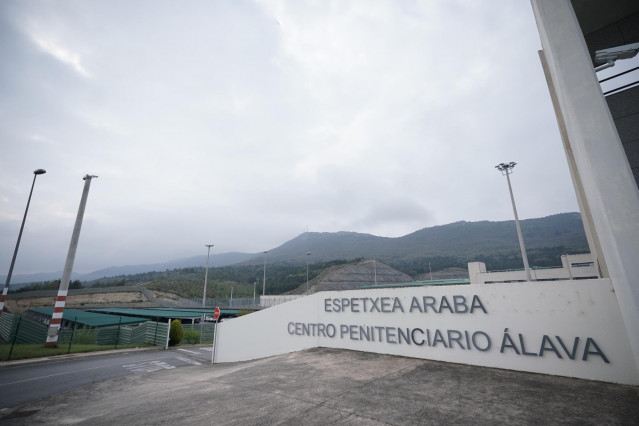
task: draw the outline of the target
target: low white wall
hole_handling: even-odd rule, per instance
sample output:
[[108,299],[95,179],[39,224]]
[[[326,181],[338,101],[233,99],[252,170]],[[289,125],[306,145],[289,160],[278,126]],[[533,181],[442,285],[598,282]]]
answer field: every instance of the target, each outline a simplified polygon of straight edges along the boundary
[[260,301],[259,303],[261,307],[270,307],[303,297],[303,295],[271,295],[267,296],[260,296]]
[[271,356],[321,346],[412,357],[637,385],[639,377],[610,279],[543,282],[470,286],[422,287],[322,292],[222,323],[219,331],[216,362],[239,361]]

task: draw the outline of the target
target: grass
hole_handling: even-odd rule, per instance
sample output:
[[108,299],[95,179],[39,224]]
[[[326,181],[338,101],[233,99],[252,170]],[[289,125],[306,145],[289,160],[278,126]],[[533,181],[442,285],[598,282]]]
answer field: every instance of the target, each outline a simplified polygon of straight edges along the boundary
[[[57,347],[51,348],[45,347],[44,344],[16,344],[13,348],[11,355],[11,360],[45,357],[66,354],[70,351],[67,343],[59,343]],[[72,344],[70,353],[80,353],[109,350],[114,349],[114,345],[80,344]],[[8,361],[11,349],[11,344],[5,343],[0,345],[0,361]],[[117,349],[144,347],[153,345],[146,343],[136,343],[138,344],[118,345]]]

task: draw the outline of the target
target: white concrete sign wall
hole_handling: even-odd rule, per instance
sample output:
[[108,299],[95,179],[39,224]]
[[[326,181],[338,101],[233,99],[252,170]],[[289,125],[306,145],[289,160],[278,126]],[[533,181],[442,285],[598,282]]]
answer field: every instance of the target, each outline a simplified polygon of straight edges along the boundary
[[228,362],[254,359],[316,347],[338,348],[460,363],[637,385],[639,377],[610,279],[465,286],[422,287],[326,292],[322,292],[222,323],[219,331],[216,362]]

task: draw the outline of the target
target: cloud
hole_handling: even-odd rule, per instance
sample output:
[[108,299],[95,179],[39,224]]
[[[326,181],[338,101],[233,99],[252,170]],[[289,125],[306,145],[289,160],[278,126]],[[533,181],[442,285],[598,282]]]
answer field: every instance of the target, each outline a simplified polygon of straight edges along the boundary
[[79,55],[61,46],[52,39],[39,35],[32,35],[32,39],[37,46],[47,53],[63,63],[70,66],[72,69],[85,78],[90,78],[90,75],[81,63],[81,59]]
[[[44,167],[48,173],[38,180],[15,273],[61,269],[86,172],[101,176],[92,183],[75,269],[84,272],[116,264],[150,263],[198,254],[202,243],[212,241],[218,251],[256,252],[275,247],[304,231],[356,231],[392,236],[459,220],[510,220],[508,190],[493,165],[505,161],[519,162],[512,181],[522,219],[577,209],[552,108],[537,55],[539,38],[529,4],[509,1],[299,1],[137,2],[61,2],[5,2],[0,4],[0,35],[7,59],[0,68],[1,113],[0,197],[3,209],[0,235],[17,233],[33,169]],[[0,244],[0,258],[11,258],[12,242]]]

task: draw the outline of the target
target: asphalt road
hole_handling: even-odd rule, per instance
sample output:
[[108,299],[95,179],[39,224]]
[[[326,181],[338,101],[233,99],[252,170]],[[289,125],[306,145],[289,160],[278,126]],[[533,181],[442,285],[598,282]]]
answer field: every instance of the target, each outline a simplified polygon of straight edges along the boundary
[[12,407],[37,400],[87,385],[134,374],[142,374],[160,370],[169,370],[185,366],[210,363],[211,357],[211,346],[206,347],[193,347],[167,350],[157,350],[97,356],[60,361],[55,361],[14,366],[0,369],[0,412]]

